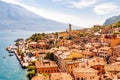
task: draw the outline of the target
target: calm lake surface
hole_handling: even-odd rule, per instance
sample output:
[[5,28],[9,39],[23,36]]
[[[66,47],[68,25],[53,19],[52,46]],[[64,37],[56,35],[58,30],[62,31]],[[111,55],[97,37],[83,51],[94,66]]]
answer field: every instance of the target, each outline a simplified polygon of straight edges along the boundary
[[14,44],[14,41],[19,38],[23,38],[25,39],[32,35],[34,32],[22,31],[11,32],[9,31],[10,32],[6,31],[0,31],[0,80],[28,80],[26,76],[27,71],[25,70],[27,69],[22,69],[16,57],[15,58],[15,54],[14,56],[9,56],[9,54],[6,50],[6,47],[12,44]]

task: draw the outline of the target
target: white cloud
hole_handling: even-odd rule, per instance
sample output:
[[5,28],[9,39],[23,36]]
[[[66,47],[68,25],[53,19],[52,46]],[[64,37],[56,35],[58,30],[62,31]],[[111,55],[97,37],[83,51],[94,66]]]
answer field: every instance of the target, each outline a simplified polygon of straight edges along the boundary
[[78,2],[71,2],[71,6],[69,7],[79,8],[83,8],[88,7],[94,4],[100,0],[81,0]]
[[0,0],[8,3],[17,4],[21,1],[19,0]]
[[51,0],[54,2],[64,2],[62,1],[67,2],[72,1],[70,0]]
[[99,15],[109,14],[110,13],[114,12],[119,11],[118,8],[119,7],[112,3],[103,3],[105,4],[101,4],[94,7],[94,12]]
[[61,0],[51,0],[54,2],[63,1]]

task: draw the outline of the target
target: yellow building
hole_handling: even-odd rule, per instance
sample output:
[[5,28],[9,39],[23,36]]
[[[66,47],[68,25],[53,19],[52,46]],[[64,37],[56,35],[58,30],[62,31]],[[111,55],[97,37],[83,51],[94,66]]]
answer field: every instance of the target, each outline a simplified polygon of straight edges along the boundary
[[57,63],[61,70],[61,71],[70,73],[71,75],[73,68],[74,70],[74,67],[78,66],[81,60],[80,59],[84,57],[81,53],[77,52],[66,52],[59,54],[55,53],[55,58]]

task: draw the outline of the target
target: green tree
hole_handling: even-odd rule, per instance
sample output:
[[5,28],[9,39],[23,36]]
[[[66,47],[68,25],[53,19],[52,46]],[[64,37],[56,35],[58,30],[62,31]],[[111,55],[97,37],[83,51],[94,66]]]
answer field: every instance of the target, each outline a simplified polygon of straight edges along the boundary
[[79,37],[84,37],[84,34],[83,33],[79,33]]
[[27,74],[27,76],[30,80],[34,75],[35,77],[35,70],[31,70],[33,71],[29,71]]
[[35,70],[36,69],[35,66],[28,66],[27,71]]
[[48,59],[55,61],[54,60],[54,53],[46,53],[46,56],[43,58]]
[[48,36],[44,33],[40,34],[42,35],[42,37],[46,38]]
[[58,37],[58,32],[55,32],[54,34],[56,37],[57,39]]
[[35,77],[36,71],[35,62],[31,62],[28,67],[27,70],[27,76],[30,80],[34,75]]

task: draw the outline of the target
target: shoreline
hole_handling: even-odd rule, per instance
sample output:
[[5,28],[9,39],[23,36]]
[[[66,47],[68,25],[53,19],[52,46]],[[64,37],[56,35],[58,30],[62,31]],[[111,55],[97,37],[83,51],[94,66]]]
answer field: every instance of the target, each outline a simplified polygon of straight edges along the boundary
[[25,64],[23,64],[21,59],[20,61],[20,55],[19,57],[16,51],[14,53],[20,64],[23,69],[26,69],[28,67],[23,65]]
[[19,62],[19,63],[24,70],[25,68],[26,70],[27,66],[25,66],[20,58],[20,57],[17,52],[16,50],[9,49],[11,48],[9,47],[5,49],[10,53],[14,53],[14,54]]

